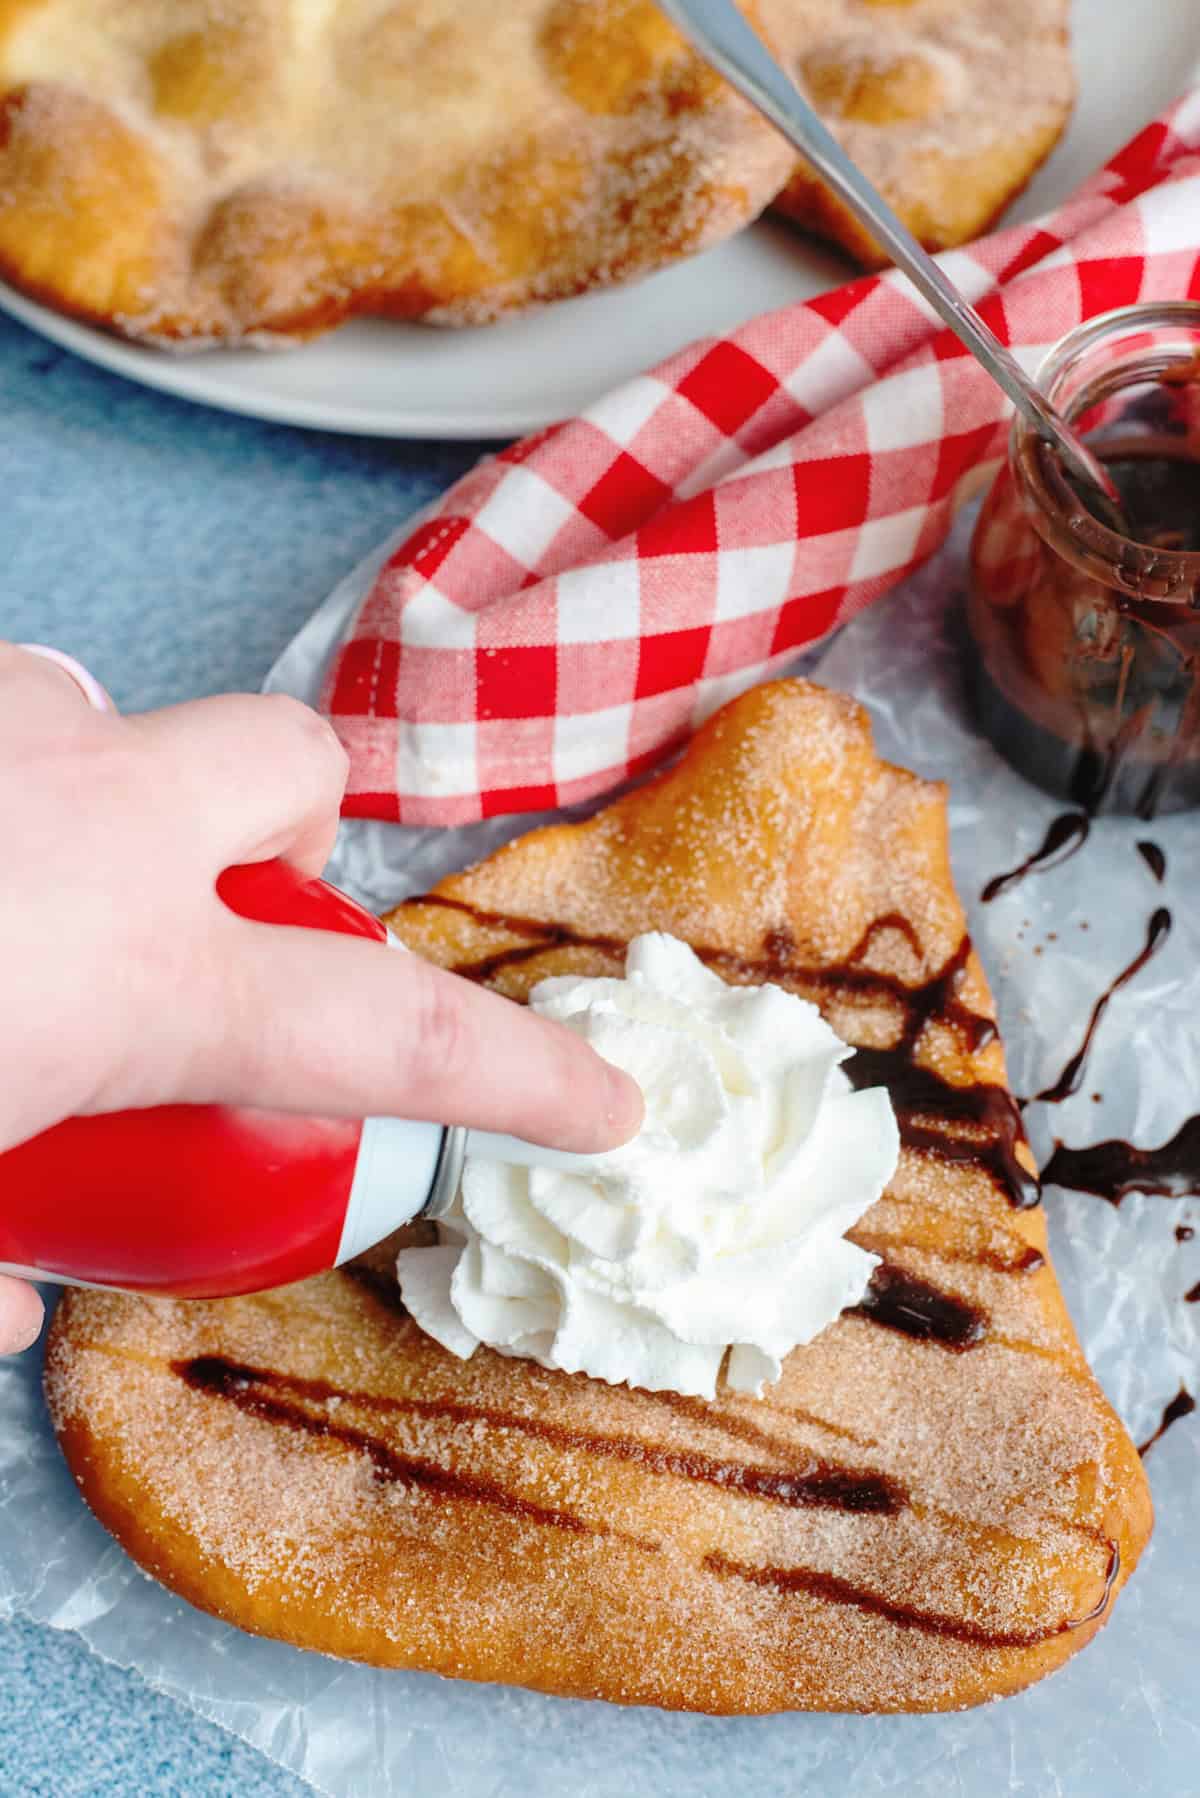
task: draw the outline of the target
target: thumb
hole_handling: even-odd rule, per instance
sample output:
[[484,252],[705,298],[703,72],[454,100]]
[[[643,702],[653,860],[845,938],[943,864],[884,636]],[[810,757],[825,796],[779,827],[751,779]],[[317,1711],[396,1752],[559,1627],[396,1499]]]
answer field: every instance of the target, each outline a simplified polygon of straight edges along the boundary
[[597,1055],[576,1033],[412,954],[329,933],[248,923],[224,912],[221,923],[222,1030],[189,1073],[189,1084],[207,1089],[178,1096],[330,1115],[394,1115],[507,1132],[553,1148],[595,1153],[625,1141],[639,1129],[644,1109],[636,1082]]

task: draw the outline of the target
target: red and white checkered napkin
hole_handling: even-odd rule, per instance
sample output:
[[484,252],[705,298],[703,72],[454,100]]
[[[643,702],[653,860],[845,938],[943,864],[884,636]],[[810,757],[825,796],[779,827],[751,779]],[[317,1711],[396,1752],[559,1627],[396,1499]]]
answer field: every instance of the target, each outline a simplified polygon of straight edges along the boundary
[[[477,465],[380,569],[333,664],[322,700],[353,760],[345,814],[420,824],[459,825],[498,813],[551,808],[587,798],[651,764],[718,705],[883,595],[943,541],[962,480],[1003,451],[1008,407],[991,381],[894,272],[756,319],[726,339],[696,343],[585,412]],[[1048,221],[1004,231],[944,260],[996,332],[1033,367],[1056,340],[1086,317],[1141,299],[1200,297],[1200,89],[1143,133]]]

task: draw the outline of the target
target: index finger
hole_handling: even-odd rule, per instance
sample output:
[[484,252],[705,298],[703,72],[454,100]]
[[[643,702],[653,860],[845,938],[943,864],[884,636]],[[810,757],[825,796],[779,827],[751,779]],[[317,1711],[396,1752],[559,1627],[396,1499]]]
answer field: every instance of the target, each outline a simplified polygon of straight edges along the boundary
[[643,1112],[641,1093],[629,1076],[603,1059],[575,1032],[420,958],[346,936],[248,922],[228,914],[217,930],[209,972],[220,990],[204,1014],[218,1024],[192,1064],[191,1079],[203,1088],[189,1097],[329,1115],[393,1115],[506,1132],[555,1148],[594,1153],[625,1141],[639,1128]]

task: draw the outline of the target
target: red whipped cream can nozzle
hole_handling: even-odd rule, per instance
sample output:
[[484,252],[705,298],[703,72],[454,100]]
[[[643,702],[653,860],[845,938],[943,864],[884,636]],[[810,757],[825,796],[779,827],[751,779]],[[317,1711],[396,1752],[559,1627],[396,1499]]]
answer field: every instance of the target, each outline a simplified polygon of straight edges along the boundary
[[[428,1208],[432,1194],[446,1195],[451,1159],[461,1165],[464,1135],[435,1123],[388,1118],[361,1120],[304,1116],[238,1107],[173,1105],[68,1120],[0,1155],[0,1268],[63,1281],[181,1297],[229,1296],[290,1283],[344,1262]],[[218,892],[231,909],[250,920],[341,932],[386,943],[384,925],[327,882],[305,879],[280,860],[230,868],[218,880]]]

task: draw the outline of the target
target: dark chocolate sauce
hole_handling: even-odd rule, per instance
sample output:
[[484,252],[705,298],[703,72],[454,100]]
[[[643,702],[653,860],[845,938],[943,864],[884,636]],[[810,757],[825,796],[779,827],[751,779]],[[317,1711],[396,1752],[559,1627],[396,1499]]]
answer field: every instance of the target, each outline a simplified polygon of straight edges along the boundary
[[[1132,1192],[1175,1198],[1200,1193],[1200,1116],[1191,1117],[1170,1140],[1157,1149],[1140,1149],[1123,1140],[1115,1139],[1080,1148],[1069,1148],[1058,1142],[1042,1176],[1046,1184],[1095,1194],[1116,1206]],[[1189,1226],[1178,1226],[1176,1233],[1179,1240],[1190,1240],[1193,1232]]]
[[1149,547],[1190,553],[1200,549],[1200,469],[1195,461],[1184,453],[1166,454],[1160,453],[1105,457],[1105,465],[1121,497],[1132,540]]
[[1167,862],[1165,853],[1159,845],[1150,840],[1142,840],[1137,843],[1137,849],[1156,881],[1161,884],[1165,878]]
[[933,1341],[950,1350],[961,1351],[976,1347],[986,1336],[989,1319],[985,1311],[887,1262],[875,1268],[863,1300],[847,1310],[846,1315],[857,1316],[922,1341]]
[[1195,1303],[1200,1302],[1200,1283],[1196,1283],[1185,1295],[1185,1302],[1190,1303]]
[[[1105,552],[1081,541],[1065,495],[1037,527],[1013,475],[1001,475],[988,498],[973,554],[966,675],[982,727],[1016,768],[1037,785],[1091,813],[1107,808],[1144,817],[1200,805],[1200,757],[1195,754],[1200,701],[1195,654],[1197,641],[1194,582],[1189,572],[1161,559],[1161,552],[1194,554],[1200,545],[1200,459],[1190,454],[1181,427],[1096,445],[1120,493],[1130,542]],[[1047,452],[1042,463],[1051,493],[1062,493],[1061,471]],[[1092,562],[1093,575],[1068,567],[1082,548]],[[985,552],[999,541],[1007,547],[997,561]]]
[[705,1570],[722,1577],[738,1578],[752,1584],[786,1592],[802,1593],[883,1617],[899,1626],[992,1649],[1031,1647],[1092,1622],[1107,1609],[1120,1567],[1119,1548],[1106,1540],[1109,1556],[1102,1593],[1093,1609],[1084,1616],[1034,1630],[1000,1631],[943,1613],[923,1610],[865,1588],[836,1575],[805,1567],[757,1566],[739,1562],[718,1551],[709,1551],[704,1560]]
[[[873,921],[842,964],[802,965],[795,959],[796,943],[786,930],[771,931],[766,938],[762,957],[742,956],[693,944],[698,958],[718,971],[725,969],[747,981],[788,980],[794,984],[838,995],[859,994],[871,1000],[892,1000],[904,1008],[908,1022],[906,1032],[915,1043],[926,1023],[935,1018],[960,1032],[972,1051],[996,1035],[994,1022],[958,1003],[954,993],[972,950],[967,936],[941,971],[925,984],[911,987],[897,977],[862,965],[874,936],[887,929],[900,930],[916,948],[920,944],[913,926],[898,912]],[[621,957],[629,946],[626,939],[582,932],[568,925],[486,910],[446,895],[429,894],[404,902],[410,906],[435,906],[464,913],[478,923],[531,939],[477,960],[454,964],[454,972],[470,979],[485,980],[506,969],[562,947],[581,947]]]
[[[1017,1157],[1016,1147],[1024,1138],[1018,1105],[1006,1088],[986,1081],[957,1087],[911,1059],[911,1050],[903,1043],[891,1049],[856,1049],[842,1068],[856,1088],[886,1085],[895,1110],[902,1142],[908,1148],[946,1162],[967,1163],[984,1169],[1004,1190],[1011,1203],[1020,1210],[1035,1206],[1040,1200],[1040,1184]],[[952,1120],[974,1125],[987,1134],[977,1136],[956,1134],[943,1126]]]
[[1195,1235],[1195,1231],[1193,1227],[1188,1225],[1177,1225],[1175,1229],[1175,1237],[1177,1242],[1184,1243],[1193,1240]]
[[922,952],[920,938],[911,921],[902,913],[894,911],[882,915],[870,923],[846,958],[849,964],[854,965],[863,962],[873,946],[876,938],[890,931],[902,935],[918,958]]
[[1149,924],[1146,944],[1142,951],[1114,980],[1094,1005],[1081,1047],[1065,1066],[1057,1081],[1035,1094],[1032,1102],[1059,1103],[1079,1090],[1094,1036],[1112,998],[1144,968],[1160,948],[1170,932],[1172,921],[1170,911],[1161,906],[1153,914]]
[[403,1318],[408,1315],[395,1274],[357,1260],[342,1267],[339,1271],[361,1288],[367,1291],[385,1309]]
[[[813,966],[798,962],[795,941],[785,929],[768,933],[761,959],[697,947],[696,952],[713,970],[741,981],[776,981],[804,992],[890,1003],[902,1012],[899,1041],[887,1049],[857,1049],[845,1067],[855,1086],[886,1084],[895,1104],[903,1142],[913,1149],[950,1162],[966,1162],[983,1168],[1004,1190],[1011,1203],[1022,1209],[1036,1204],[1041,1194],[1037,1179],[1022,1164],[1015,1150],[1025,1140],[1019,1107],[1004,1087],[983,1081],[959,1088],[916,1062],[917,1049],[926,1026],[935,1022],[953,1031],[968,1052],[976,1052],[996,1037],[995,1022],[961,1003],[956,993],[972,949],[966,935],[943,968],[928,981],[915,986],[864,964],[875,937],[887,931],[899,932],[919,954],[920,938],[904,914],[888,913],[872,921],[842,964]],[[456,964],[454,972],[480,981],[567,944],[619,956],[628,945],[618,938],[580,933],[569,926],[484,910],[449,896],[432,895],[407,902],[456,910],[482,923],[531,939],[474,961]],[[967,1134],[945,1126],[958,1123],[970,1126]]]
[[[854,991],[885,997],[900,1007],[903,1020],[899,1039],[887,1049],[856,1048],[842,1069],[857,1089],[881,1084],[888,1087],[904,1146],[949,1162],[967,1162],[985,1169],[1019,1209],[1037,1204],[1041,1194],[1039,1184],[1017,1158],[1016,1145],[1025,1140],[1019,1109],[1006,1088],[985,1081],[957,1087],[915,1060],[925,1028],[934,1021],[953,1030],[970,1053],[982,1048],[996,1037],[995,1022],[963,1005],[956,992],[971,953],[971,940],[965,936],[945,966],[924,985],[912,986],[861,965],[875,934],[908,922],[889,913],[868,927],[844,964],[810,970],[780,958],[765,976],[836,994]],[[964,1135],[945,1125],[961,1122],[975,1127],[985,1135]]]
[[1148,1452],[1164,1435],[1173,1424],[1194,1412],[1197,1407],[1197,1401],[1182,1385],[1179,1392],[1164,1409],[1158,1429],[1139,1447],[1138,1454],[1144,1457]]
[[[350,1404],[376,1413],[480,1424],[597,1457],[635,1463],[656,1474],[688,1479],[793,1508],[825,1508],[856,1513],[895,1515],[908,1504],[908,1493],[898,1480],[874,1471],[827,1462],[791,1444],[779,1444],[793,1461],[792,1467],[772,1468],[716,1457],[697,1451],[675,1451],[635,1437],[602,1435],[580,1430],[542,1417],[449,1399],[420,1400],[345,1390],[323,1380],[231,1363],[215,1356],[174,1363],[174,1371],[192,1387],[229,1401],[253,1415],[308,1433],[333,1438],[368,1456],[378,1478],[483,1503],[562,1528],[595,1532],[598,1525],[531,1503],[491,1480],[450,1471],[436,1462],[408,1456],[368,1432],[341,1424],[326,1411],[307,1410],[306,1405]],[[709,1411],[704,1420],[714,1426],[721,1421]]]
[[989,903],[1018,884],[1031,873],[1061,866],[1082,847],[1090,832],[1090,819],[1084,811],[1061,814],[1051,823],[1041,844],[1025,861],[1008,873],[993,877],[982,890],[981,902]]
[[[297,1391],[285,1375],[235,1363],[215,1355],[174,1362],[171,1369],[194,1390],[230,1403],[250,1416],[311,1436],[338,1442],[365,1457],[370,1463],[376,1480],[488,1506],[507,1514],[575,1534],[617,1534],[602,1524],[589,1522],[571,1512],[535,1504],[488,1478],[451,1470],[425,1458],[406,1455],[370,1433],[337,1422],[329,1416],[307,1410],[292,1397],[278,1396],[273,1387],[285,1393]],[[329,1387],[323,1396],[334,1397],[337,1389]]]
[[997,1033],[994,1021],[962,1004],[956,993],[972,951],[971,939],[964,935],[955,953],[938,973],[923,986],[914,988],[893,980],[889,982],[892,993],[905,1007],[907,1020],[903,1039],[914,1053],[926,1025],[935,1022],[948,1026],[956,1032],[971,1053],[995,1040]]

